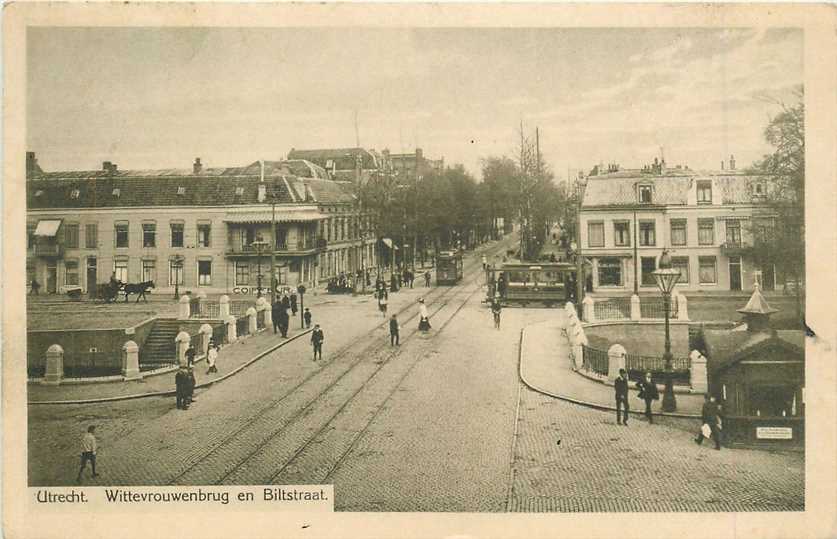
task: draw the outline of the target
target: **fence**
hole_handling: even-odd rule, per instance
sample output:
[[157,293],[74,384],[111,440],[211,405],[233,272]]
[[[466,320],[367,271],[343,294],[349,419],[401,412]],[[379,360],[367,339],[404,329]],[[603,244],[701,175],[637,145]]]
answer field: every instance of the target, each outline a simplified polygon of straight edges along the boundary
[[582,346],[583,364],[583,369],[603,375],[608,375],[608,352],[599,350],[586,346]]
[[265,327],[265,310],[261,310],[257,311],[257,329],[264,329]]
[[221,323],[219,324],[213,325],[212,330],[213,328],[213,341],[217,344],[228,344],[227,333],[227,323]]
[[[625,367],[628,372],[629,379],[636,380],[643,379],[646,372],[651,372],[652,376],[652,380],[656,383],[664,383],[665,379],[665,362],[662,357],[637,355],[633,354],[626,354],[625,361]],[[673,380],[677,383],[688,385],[690,381],[690,359],[687,357],[676,357],[672,359],[672,374]]]
[[249,308],[254,306],[254,302],[242,300],[232,301],[229,302],[230,314],[237,317],[244,316]]
[[204,300],[203,301],[192,299],[194,300],[190,300],[190,318],[209,319],[220,319],[220,304],[217,302],[211,302]]
[[597,299],[594,304],[594,312],[596,320],[610,320],[631,319],[631,301],[630,297],[622,297],[620,298]]
[[[643,297],[640,305],[641,317],[644,319],[665,319],[665,304],[663,298],[657,298]],[[678,314],[677,302],[676,298],[672,298],[670,302],[670,318],[676,318]]]

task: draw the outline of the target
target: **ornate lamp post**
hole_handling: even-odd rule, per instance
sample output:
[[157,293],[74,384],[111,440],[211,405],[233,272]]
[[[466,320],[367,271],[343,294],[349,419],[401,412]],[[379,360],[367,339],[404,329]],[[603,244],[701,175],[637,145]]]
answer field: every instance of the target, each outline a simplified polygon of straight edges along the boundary
[[257,249],[257,298],[262,298],[262,284],[261,261],[261,257],[263,249],[269,245],[268,242],[264,241],[260,234],[255,241],[250,244]]
[[659,260],[658,269],[653,272],[656,281],[662,293],[664,302],[665,322],[665,349],[663,357],[665,364],[665,372],[666,376],[662,407],[663,412],[672,412],[676,410],[676,401],[673,390],[672,369],[672,360],[669,323],[671,294],[680,277],[680,270],[672,268],[671,259],[667,250],[664,250]]
[[175,273],[175,284],[174,299],[179,301],[179,282],[182,277],[182,271],[184,258],[181,254],[176,254],[173,258]]

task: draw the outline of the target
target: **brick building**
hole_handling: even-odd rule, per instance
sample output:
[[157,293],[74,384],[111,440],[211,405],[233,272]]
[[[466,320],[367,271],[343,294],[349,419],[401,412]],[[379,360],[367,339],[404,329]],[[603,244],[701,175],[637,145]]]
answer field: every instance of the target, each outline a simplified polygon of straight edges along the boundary
[[[154,281],[158,293],[173,292],[176,282],[181,290],[204,290],[209,293],[255,294],[260,266],[263,286],[269,287],[271,222],[275,215],[275,272],[280,284],[292,286],[302,282],[311,285],[345,271],[375,264],[374,237],[361,242],[358,230],[368,225],[369,216],[359,214],[356,200],[346,184],[330,180],[324,169],[306,160],[258,161],[243,167],[205,168],[197,158],[191,169],[123,170],[106,161],[100,171],[45,172],[38,167],[34,154],[27,154],[27,282],[36,278],[46,293],[60,292],[68,286],[79,286],[88,293],[96,289],[91,284],[107,282],[113,272],[122,282]],[[261,238],[268,245],[259,247]]]
[[773,227],[773,219],[765,202],[766,184],[763,178],[734,170],[734,160],[731,160],[733,170],[700,173],[686,168],[666,169],[664,162],[639,170],[619,170],[616,166],[588,178],[580,214],[582,251],[584,256],[592,262],[592,284],[594,291],[604,293],[633,292],[635,278],[640,292],[658,292],[652,273],[662,250],[668,248],[674,265],[682,271],[678,289],[685,291],[751,290],[757,278],[765,290],[773,290],[778,281],[774,266],[760,267],[751,254],[760,241],[768,241]]

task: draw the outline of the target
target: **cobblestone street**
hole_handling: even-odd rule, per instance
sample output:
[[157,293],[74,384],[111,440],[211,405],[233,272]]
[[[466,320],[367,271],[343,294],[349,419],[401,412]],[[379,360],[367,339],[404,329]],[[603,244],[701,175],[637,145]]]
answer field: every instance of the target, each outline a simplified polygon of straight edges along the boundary
[[[72,485],[77,464],[77,440],[86,424],[98,424],[100,479],[84,479],[88,485],[219,484],[287,484],[334,483],[337,511],[759,511],[804,509],[804,455],[745,450],[715,450],[694,445],[690,431],[634,420],[629,428],[616,426],[611,414],[564,402],[529,389],[518,380],[520,330],[563,316],[555,308],[503,309],[502,330],[493,329],[489,311],[480,302],[479,273],[474,264],[461,287],[406,290],[391,296],[390,313],[402,308],[402,346],[391,349],[381,316],[368,298],[346,296],[318,306],[316,316],[326,329],[325,363],[312,363],[307,338],[291,342],[225,382],[202,391],[189,412],[174,409],[173,399],[153,398],[99,405],[30,407],[30,485]],[[415,332],[415,300],[427,296],[435,326],[427,336]]]

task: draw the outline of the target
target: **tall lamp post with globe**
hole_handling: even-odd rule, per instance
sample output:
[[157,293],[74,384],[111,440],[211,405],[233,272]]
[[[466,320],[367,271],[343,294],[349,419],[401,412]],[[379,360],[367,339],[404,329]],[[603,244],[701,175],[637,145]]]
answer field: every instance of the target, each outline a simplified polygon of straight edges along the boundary
[[[262,283],[261,260],[263,249],[270,244],[260,236],[258,236],[256,241],[251,242],[251,246],[256,248],[257,252],[257,298],[262,298]],[[271,280],[272,278],[272,271],[271,273]]]
[[665,386],[662,404],[662,412],[674,412],[676,408],[676,400],[673,390],[671,345],[670,338],[670,304],[672,292],[680,277],[680,271],[672,267],[670,255],[667,250],[664,250],[659,260],[658,267],[653,273],[658,286],[662,293],[664,302],[665,322],[665,348],[663,357],[665,364]]
[[172,257],[173,267],[175,271],[174,279],[175,289],[174,294],[174,298],[176,301],[179,300],[179,283],[182,278],[183,265],[184,259],[183,255],[177,254]]

